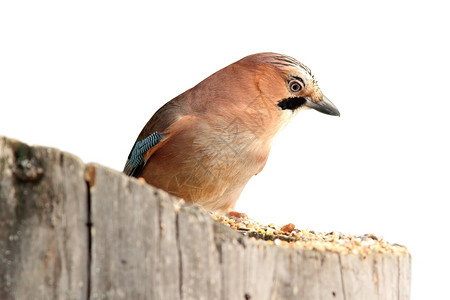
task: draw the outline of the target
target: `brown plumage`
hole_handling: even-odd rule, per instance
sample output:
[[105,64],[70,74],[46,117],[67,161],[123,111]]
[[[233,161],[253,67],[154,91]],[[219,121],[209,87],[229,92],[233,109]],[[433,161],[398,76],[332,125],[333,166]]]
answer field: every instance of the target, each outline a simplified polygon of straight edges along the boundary
[[207,209],[222,213],[233,209],[239,196],[249,179],[263,169],[270,151],[272,140],[281,127],[285,125],[295,112],[307,108],[313,108],[321,112],[332,115],[339,115],[339,111],[321,92],[316,81],[308,68],[293,58],[275,53],[261,53],[248,56],[222,69],[167,103],[157,111],[141,131],[127,161],[124,171],[128,175],[144,178],[148,183],[184,199],[189,202],[199,204]]

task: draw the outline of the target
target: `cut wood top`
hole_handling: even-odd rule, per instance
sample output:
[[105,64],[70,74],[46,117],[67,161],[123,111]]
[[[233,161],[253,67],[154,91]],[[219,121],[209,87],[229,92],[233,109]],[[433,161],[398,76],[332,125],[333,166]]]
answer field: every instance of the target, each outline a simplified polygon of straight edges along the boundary
[[263,226],[242,214],[234,213],[227,216],[212,216],[200,209],[138,180],[96,164],[84,164],[74,156],[52,148],[31,146],[0,136],[0,299],[191,299],[337,299],[342,300],[409,299],[411,264],[411,257],[404,247],[389,244],[374,235],[354,236],[337,233],[319,233],[296,229],[294,224]]
[[275,224],[264,225],[250,218],[245,214],[233,212],[226,216],[212,215],[213,219],[247,236],[265,240],[270,244],[294,247],[298,247],[305,249],[323,251],[330,251],[345,254],[349,253],[366,255],[373,252],[380,253],[391,253],[408,254],[407,247],[396,244],[391,244],[374,234],[354,235],[337,232],[328,232],[328,233],[297,229],[294,224],[290,223],[283,226],[279,226]]

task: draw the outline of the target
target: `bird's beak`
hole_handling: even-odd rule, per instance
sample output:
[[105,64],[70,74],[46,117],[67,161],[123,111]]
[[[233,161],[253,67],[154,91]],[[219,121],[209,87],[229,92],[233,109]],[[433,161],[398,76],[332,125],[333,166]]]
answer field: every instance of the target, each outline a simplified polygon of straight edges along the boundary
[[340,116],[340,113],[336,106],[326,97],[323,94],[323,98],[320,102],[316,102],[312,101],[309,97],[304,98],[307,100],[305,104],[305,106],[326,114],[336,116]]

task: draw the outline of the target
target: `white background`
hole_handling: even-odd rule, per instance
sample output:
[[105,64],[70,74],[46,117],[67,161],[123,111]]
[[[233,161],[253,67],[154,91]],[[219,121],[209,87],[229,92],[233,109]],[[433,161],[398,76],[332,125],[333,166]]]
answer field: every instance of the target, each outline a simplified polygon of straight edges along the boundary
[[448,296],[449,242],[448,202],[450,198],[449,93],[449,10],[437,1],[378,1],[370,3],[358,1],[228,1],[219,2],[75,1],[2,1],[0,5],[0,133],[29,143],[56,147],[75,154],[87,162],[94,161],[121,171],[131,146],[144,124],[160,106],[217,70],[247,55],[258,52],[273,51],[293,56],[311,68],[322,90],[341,111],[341,119],[312,111],[301,112],[277,138],[264,171],[249,182],[236,208],[265,223],[274,222],[281,225],[292,221],[299,228],[323,231],[340,231],[353,234],[374,233],[391,242],[407,245],[413,257],[412,299],[443,299]]

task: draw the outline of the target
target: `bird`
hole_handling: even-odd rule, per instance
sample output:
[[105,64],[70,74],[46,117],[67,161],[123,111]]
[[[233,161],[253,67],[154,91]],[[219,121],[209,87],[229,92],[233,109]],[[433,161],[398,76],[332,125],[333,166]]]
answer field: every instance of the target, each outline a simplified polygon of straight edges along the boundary
[[130,152],[123,171],[126,175],[144,179],[147,183],[182,199],[189,203],[196,204],[211,212],[223,214],[233,211],[240,194],[251,177],[261,172],[267,161],[274,136],[301,110],[310,109],[333,116],[340,116],[339,110],[321,91],[314,76],[309,68],[297,60],[289,56],[270,52],[263,52],[247,56],[214,73],[193,87],[168,102],[159,109],[144,126]]

